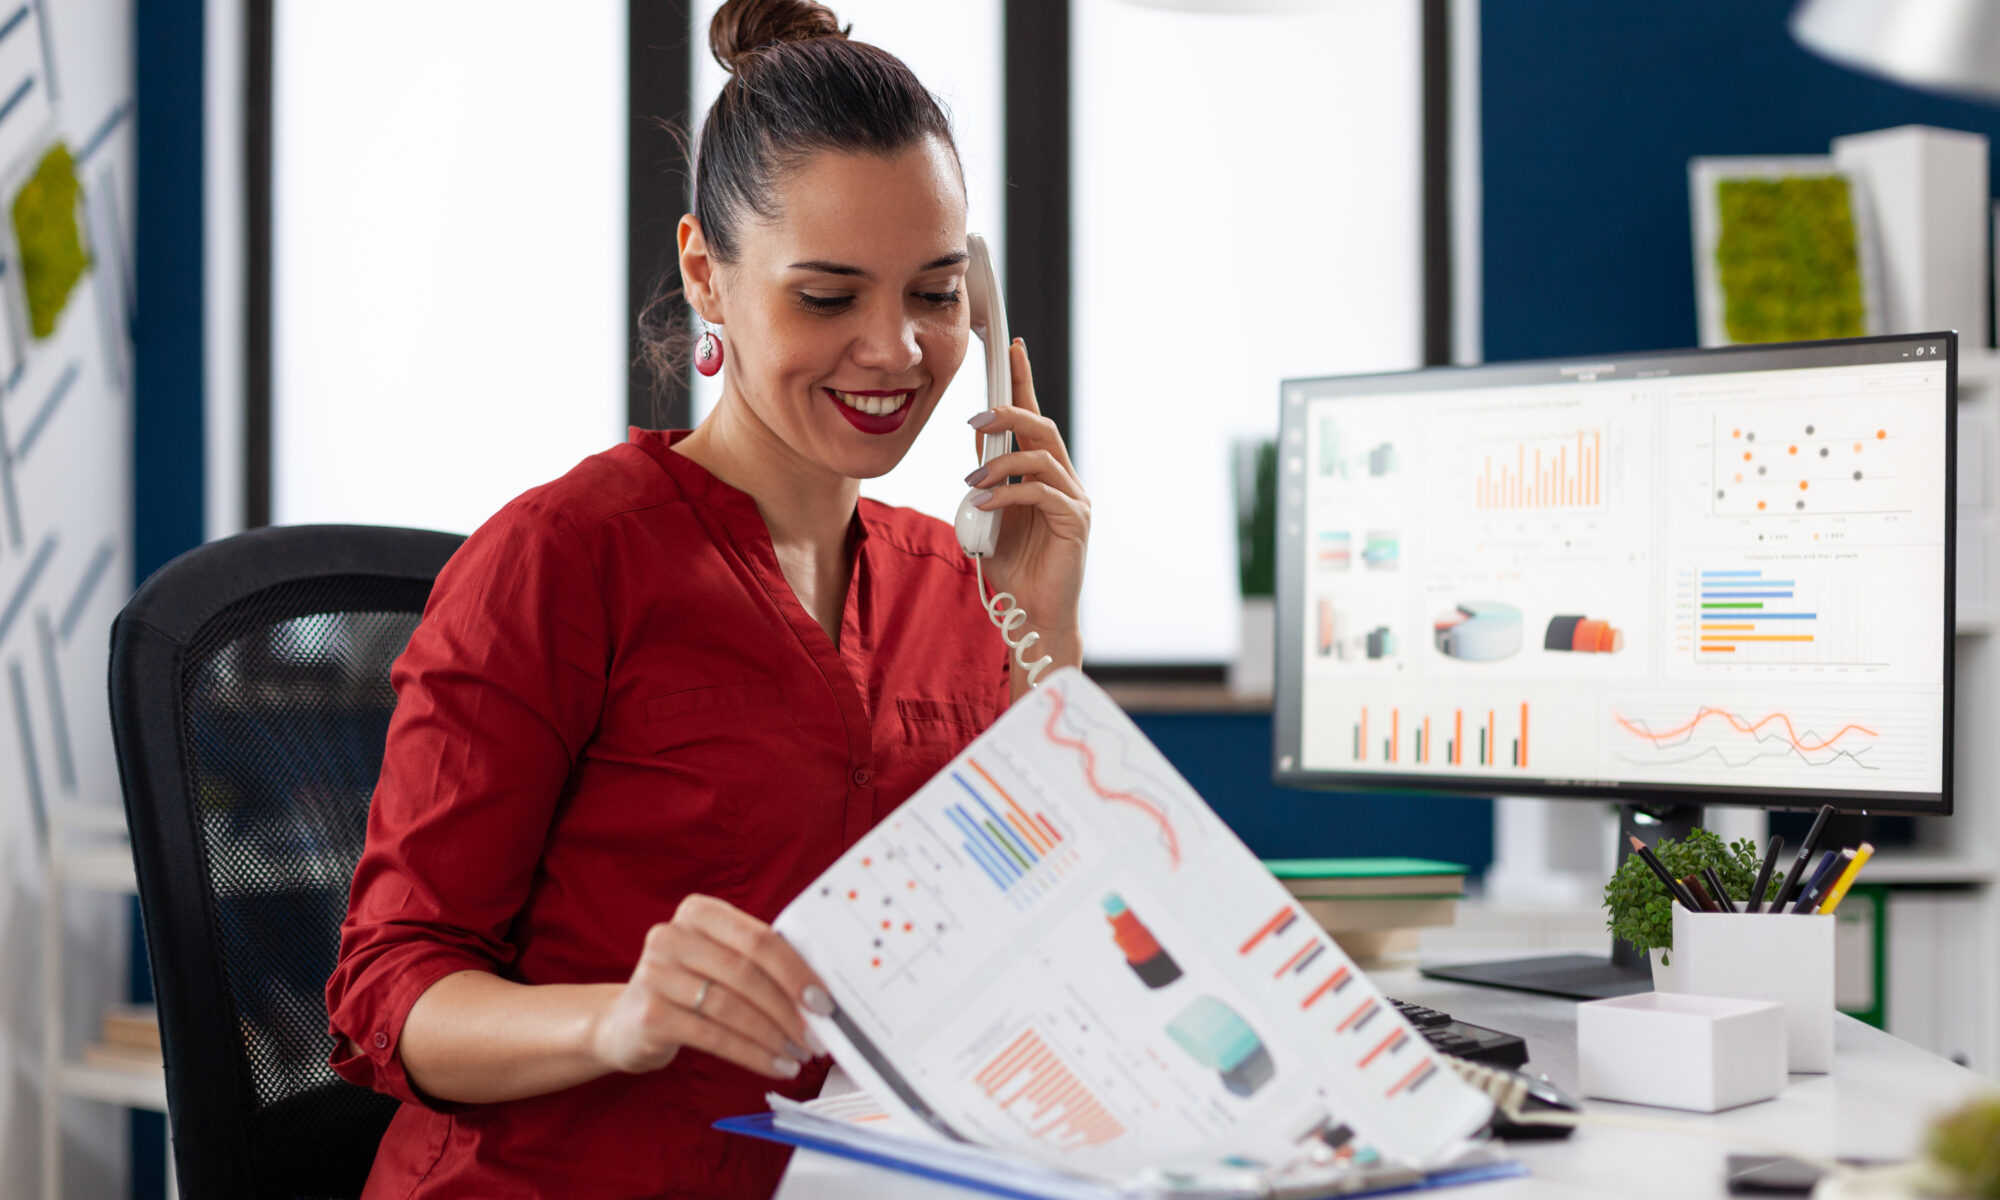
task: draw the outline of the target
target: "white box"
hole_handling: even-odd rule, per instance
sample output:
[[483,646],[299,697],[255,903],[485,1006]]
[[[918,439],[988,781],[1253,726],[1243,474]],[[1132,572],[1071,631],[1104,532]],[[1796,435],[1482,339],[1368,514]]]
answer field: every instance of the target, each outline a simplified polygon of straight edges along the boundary
[[1588,1097],[1706,1112],[1713,1112],[1775,1097],[1786,1086],[1786,1034],[1783,1006],[1774,1002],[1655,992],[1579,1004],[1577,1010],[1580,1089]]
[[1672,958],[1675,986],[1678,993],[1776,1002],[1784,1006],[1788,1071],[1798,1073],[1825,1073],[1831,1071],[1833,1054],[1835,917],[1825,915],[1692,913],[1675,906]]
[[1925,126],[1911,125],[1835,138],[1831,144],[1834,161],[1866,189],[1880,247],[1884,333],[1958,330],[1968,347],[1986,345],[1989,201],[1988,142],[1983,135]]

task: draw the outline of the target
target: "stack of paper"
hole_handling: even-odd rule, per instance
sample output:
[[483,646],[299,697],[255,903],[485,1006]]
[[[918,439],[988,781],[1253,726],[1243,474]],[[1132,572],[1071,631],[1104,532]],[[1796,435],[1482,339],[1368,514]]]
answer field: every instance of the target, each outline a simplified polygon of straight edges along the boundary
[[1418,858],[1270,859],[1264,865],[1353,958],[1366,962],[1394,952],[1415,950],[1418,930],[1425,927],[1448,926],[1456,922],[1456,904],[1465,891],[1466,868],[1462,865]]

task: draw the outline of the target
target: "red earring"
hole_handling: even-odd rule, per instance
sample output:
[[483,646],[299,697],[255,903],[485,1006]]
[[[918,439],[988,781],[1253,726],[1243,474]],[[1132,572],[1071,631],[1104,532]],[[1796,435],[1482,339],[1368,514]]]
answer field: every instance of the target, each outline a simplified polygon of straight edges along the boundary
[[704,376],[713,376],[721,370],[724,358],[724,349],[720,340],[704,319],[704,331],[696,346],[694,364],[696,370]]

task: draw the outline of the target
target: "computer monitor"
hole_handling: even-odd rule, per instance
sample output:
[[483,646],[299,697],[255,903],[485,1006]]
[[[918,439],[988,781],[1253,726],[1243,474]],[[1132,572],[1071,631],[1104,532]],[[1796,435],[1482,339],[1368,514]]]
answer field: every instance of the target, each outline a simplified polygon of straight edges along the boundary
[[1274,762],[1277,782],[1298,787],[1562,797],[1662,808],[1719,804],[1930,814],[1951,812],[1956,336],[1941,333],[1285,381],[1281,396]]

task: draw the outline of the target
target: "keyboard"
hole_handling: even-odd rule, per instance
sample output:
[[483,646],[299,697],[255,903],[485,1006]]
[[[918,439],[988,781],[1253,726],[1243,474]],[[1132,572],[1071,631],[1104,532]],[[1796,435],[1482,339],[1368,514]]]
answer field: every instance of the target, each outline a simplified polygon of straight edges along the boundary
[[1409,1002],[1390,998],[1390,1003],[1419,1030],[1437,1051],[1476,1062],[1512,1069],[1519,1069],[1528,1059],[1526,1043],[1515,1035],[1455,1020],[1448,1014]]

